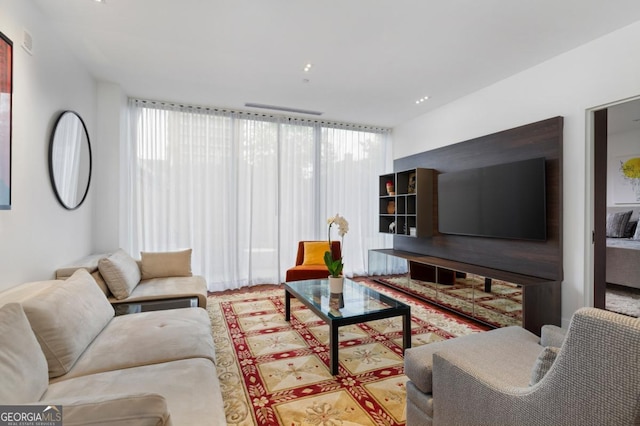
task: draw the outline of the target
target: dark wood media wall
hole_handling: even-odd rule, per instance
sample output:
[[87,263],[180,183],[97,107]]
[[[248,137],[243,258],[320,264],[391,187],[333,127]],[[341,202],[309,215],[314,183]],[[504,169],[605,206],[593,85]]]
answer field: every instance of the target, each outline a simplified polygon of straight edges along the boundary
[[[563,117],[557,117],[545,120],[395,160],[394,167],[395,172],[416,168],[429,168],[441,173],[459,171],[541,157],[546,159],[546,177],[547,241],[528,241],[438,234],[436,219],[434,236],[425,238],[414,238],[398,235],[394,235],[394,249],[430,256],[561,282],[563,278],[562,233],[562,151]],[[437,216],[437,196],[434,202],[434,212]]]

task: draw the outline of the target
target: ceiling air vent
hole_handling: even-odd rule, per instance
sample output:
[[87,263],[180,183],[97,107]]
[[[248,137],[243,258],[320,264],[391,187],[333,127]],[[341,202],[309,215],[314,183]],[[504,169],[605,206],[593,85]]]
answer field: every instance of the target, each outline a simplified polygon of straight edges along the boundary
[[32,36],[27,30],[23,30],[23,36],[22,47],[28,54],[33,55],[33,40]]
[[319,116],[323,114],[322,112],[294,108],[278,106],[269,105],[254,103],[245,103],[245,106],[248,107],[266,109],[281,111],[286,112],[306,114]]

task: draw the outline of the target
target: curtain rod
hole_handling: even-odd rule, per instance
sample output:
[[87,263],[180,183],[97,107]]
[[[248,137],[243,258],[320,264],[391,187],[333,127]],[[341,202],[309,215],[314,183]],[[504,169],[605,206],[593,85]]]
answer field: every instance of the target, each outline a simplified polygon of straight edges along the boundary
[[216,107],[193,105],[162,101],[143,99],[130,97],[129,100],[139,103],[184,108],[218,112],[253,116],[258,117],[279,118],[291,121],[297,121],[311,123],[329,125],[327,126],[345,127],[383,132],[390,132],[390,128],[379,127],[352,123],[336,122],[321,120],[317,120],[300,117],[289,116],[282,114],[271,114],[249,111]]

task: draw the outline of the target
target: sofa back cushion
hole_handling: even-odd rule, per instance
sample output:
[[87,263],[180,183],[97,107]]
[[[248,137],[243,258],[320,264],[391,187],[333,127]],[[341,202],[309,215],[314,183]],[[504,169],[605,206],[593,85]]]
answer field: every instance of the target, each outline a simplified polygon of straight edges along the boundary
[[170,277],[187,277],[192,276],[191,263],[192,248],[187,250],[168,252],[141,252],[141,278],[146,279]]
[[86,348],[103,329],[114,315],[114,310],[89,273],[84,269],[78,269],[71,277],[33,298],[23,302],[24,310],[48,363],[49,377],[53,378],[66,374],[71,368]]
[[2,383],[0,387],[0,401],[4,404],[21,404],[39,401],[47,389],[48,385],[47,362],[38,342],[33,332],[21,305],[16,303],[9,303],[0,308],[0,359],[0,376]]
[[135,260],[127,253],[124,250],[120,249],[108,257],[100,259],[98,263],[98,267],[101,274],[114,297],[119,300],[127,298],[140,281],[141,277],[140,268]]

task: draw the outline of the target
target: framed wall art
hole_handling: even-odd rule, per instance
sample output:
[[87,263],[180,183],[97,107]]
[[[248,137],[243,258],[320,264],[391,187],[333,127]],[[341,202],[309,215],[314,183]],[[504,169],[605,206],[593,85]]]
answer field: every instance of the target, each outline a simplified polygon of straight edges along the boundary
[[11,142],[12,92],[13,82],[12,78],[13,64],[13,43],[4,34],[0,33],[0,210],[9,210],[11,207]]
[[617,157],[616,161],[618,168],[615,175],[614,182],[614,204],[640,204],[640,154]]

